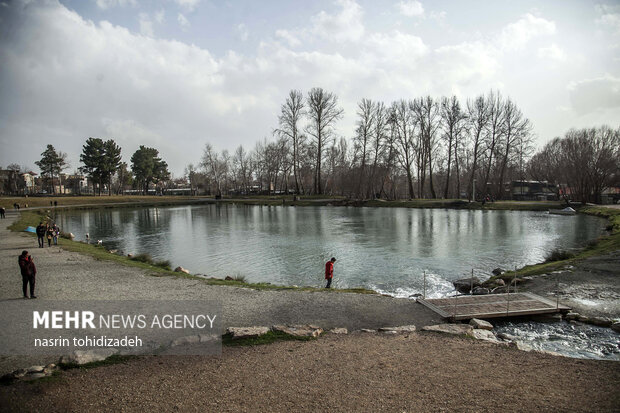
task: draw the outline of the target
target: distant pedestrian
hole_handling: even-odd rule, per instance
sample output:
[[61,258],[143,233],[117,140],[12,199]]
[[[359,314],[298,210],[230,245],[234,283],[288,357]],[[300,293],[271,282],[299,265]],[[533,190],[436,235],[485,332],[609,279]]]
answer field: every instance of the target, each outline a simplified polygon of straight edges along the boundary
[[54,231],[52,226],[48,225],[47,227],[46,236],[48,244],[48,247],[51,247],[51,244],[54,237]]
[[57,207],[58,203],[58,202],[56,199],[54,202],[54,207]]
[[30,283],[30,298],[34,299],[38,298],[34,295],[35,287],[36,267],[31,256],[28,253],[25,249],[19,257],[18,256],[18,261],[22,277],[23,285],[22,283],[23,297],[28,298],[27,292],[28,288],[27,288]]
[[44,238],[46,234],[47,230],[47,226],[42,223],[44,222],[40,222],[40,223],[36,228],[36,232],[38,240],[38,244],[39,248],[43,248],[44,246]]
[[4,219],[5,217],[5,213],[6,211],[4,207],[0,207],[0,219]]
[[58,237],[60,234],[60,230],[59,228],[55,223],[52,228],[52,237],[54,245],[58,245]]
[[325,267],[325,278],[327,281],[326,287],[324,288],[331,288],[331,285],[333,277],[334,267],[334,263],[336,262],[336,258],[332,257],[329,261],[326,262]]

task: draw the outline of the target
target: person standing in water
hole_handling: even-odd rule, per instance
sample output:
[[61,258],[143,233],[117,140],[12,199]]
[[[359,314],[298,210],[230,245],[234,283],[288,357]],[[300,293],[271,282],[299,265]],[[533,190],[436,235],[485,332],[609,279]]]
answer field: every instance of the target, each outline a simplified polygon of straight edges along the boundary
[[329,261],[326,262],[325,267],[325,278],[327,281],[326,287],[324,288],[330,288],[332,283],[334,268],[334,263],[336,262],[336,258],[332,257]]

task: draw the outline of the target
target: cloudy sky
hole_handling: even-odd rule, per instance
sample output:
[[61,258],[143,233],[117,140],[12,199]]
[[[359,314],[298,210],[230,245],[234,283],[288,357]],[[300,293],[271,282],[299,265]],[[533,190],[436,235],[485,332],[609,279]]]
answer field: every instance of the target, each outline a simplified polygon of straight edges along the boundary
[[0,0],[0,167],[13,162],[32,167],[48,143],[68,153],[72,171],[78,167],[82,143],[90,136],[115,139],[122,147],[126,162],[141,143],[158,148],[177,177],[189,162],[197,163],[207,141],[217,148],[232,150],[240,144],[250,148],[259,140],[271,136],[280,106],[291,88],[307,91],[315,85],[336,93],[345,112],[338,133],[349,138],[354,130],[356,104],[362,97],[389,102],[396,99],[457,94],[462,100],[495,89],[512,98],[533,122],[538,146],[572,128],[601,125],[620,126],[620,1],[501,1],[325,0],[309,1],[123,0]]

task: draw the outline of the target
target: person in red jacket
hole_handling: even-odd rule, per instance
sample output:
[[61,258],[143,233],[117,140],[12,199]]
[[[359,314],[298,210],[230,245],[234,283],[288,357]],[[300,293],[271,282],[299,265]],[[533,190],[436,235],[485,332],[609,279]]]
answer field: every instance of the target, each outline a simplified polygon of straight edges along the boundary
[[28,298],[27,291],[28,284],[30,284],[30,298],[33,299],[37,298],[34,294],[35,284],[36,268],[32,258],[28,253],[25,249],[19,257],[18,261],[21,272],[23,284],[23,294],[24,298]]
[[334,264],[336,262],[336,258],[332,257],[329,261],[326,262],[325,267],[325,279],[327,280],[327,284],[325,288],[329,288],[331,287],[331,283],[333,278]]

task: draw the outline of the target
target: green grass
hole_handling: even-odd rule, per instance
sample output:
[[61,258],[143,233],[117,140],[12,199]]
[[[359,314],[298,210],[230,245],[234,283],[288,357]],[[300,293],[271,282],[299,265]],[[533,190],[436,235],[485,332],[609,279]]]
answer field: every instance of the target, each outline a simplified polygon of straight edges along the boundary
[[230,334],[226,334],[222,336],[222,346],[249,346],[270,344],[279,341],[305,341],[316,340],[316,337],[299,337],[276,331],[270,331],[265,334],[254,338],[235,339],[234,340]]
[[393,201],[379,200],[359,201],[363,204],[359,206],[380,207],[426,208],[440,208],[459,209],[482,210],[512,210],[543,211],[560,207],[562,203],[553,201],[534,201],[530,202],[526,201],[497,201],[483,205],[479,202],[470,202],[460,199],[414,199],[412,200],[395,200]]
[[[460,199],[423,199],[401,200],[351,200],[341,196],[327,195],[303,195],[298,197],[298,201],[293,201],[293,195],[284,195],[262,196],[254,195],[252,196],[225,196],[220,202],[226,204],[277,206],[285,205],[290,206],[324,206],[328,205],[343,206],[390,207],[417,208],[439,208],[495,210],[543,210],[562,207],[562,202],[532,201],[499,201],[483,205],[479,202],[470,202]],[[48,208],[52,214],[54,209],[50,205],[50,201],[57,201],[59,207],[75,209],[112,208],[144,206],[166,206],[216,202],[212,196],[139,196],[133,195],[117,196],[74,196],[68,195],[52,197],[0,197],[0,205],[11,211],[15,202],[23,206],[27,203],[29,207]]]
[[[616,209],[601,207],[586,207],[580,209],[578,212],[599,217],[608,219],[608,233],[591,242],[584,248],[579,251],[563,257],[559,254],[555,256],[558,260],[552,261],[526,266],[516,271],[517,277],[538,275],[555,271],[576,263],[589,257],[605,255],[615,251],[620,250],[620,210]],[[491,277],[491,279],[503,278],[506,281],[512,279],[515,275],[515,271],[509,271],[499,276]]]
[[545,259],[545,262],[564,261],[575,257],[575,253],[570,251],[559,249],[555,249],[549,253]]

